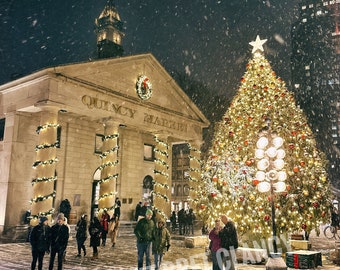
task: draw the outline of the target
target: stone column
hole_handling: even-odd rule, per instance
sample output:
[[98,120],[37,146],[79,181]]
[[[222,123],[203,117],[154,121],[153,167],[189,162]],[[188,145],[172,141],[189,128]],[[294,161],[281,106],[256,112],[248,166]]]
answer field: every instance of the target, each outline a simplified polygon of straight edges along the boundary
[[197,141],[193,141],[188,143],[189,149],[190,150],[189,159],[190,163],[189,164],[190,177],[189,175],[190,190],[189,194],[190,200],[190,204],[191,208],[195,209],[196,207],[196,202],[198,186],[199,182],[201,179],[201,155],[200,146],[201,142]]
[[152,195],[153,201],[154,210],[156,210],[157,214],[164,218],[164,219],[168,219],[169,209],[170,209],[169,188],[169,167],[168,163],[169,153],[168,155],[169,146],[167,142],[167,137],[163,135],[155,135],[154,139],[156,143],[154,151],[155,151],[155,167],[154,171],[155,175],[154,181],[155,181]]
[[55,173],[56,169],[56,164],[58,160],[56,155],[57,141],[57,130],[59,126],[58,121],[58,113],[59,109],[57,107],[49,106],[42,106],[41,108],[40,125],[38,126],[36,131],[39,136],[38,139],[39,144],[35,147],[36,153],[36,160],[33,165],[36,172],[35,175],[36,178],[32,180],[33,192],[33,197],[31,201],[31,225],[37,225],[39,216],[47,216],[50,221],[51,215],[54,211],[53,206],[53,198],[55,197],[54,182],[56,179]]
[[116,183],[118,176],[118,141],[119,135],[118,131],[119,127],[119,123],[115,122],[111,120],[105,120],[103,126],[104,124],[104,132],[102,152],[100,156],[102,163],[99,169],[101,169],[101,178],[99,182],[100,186],[99,199],[99,216],[105,209],[111,214],[113,213],[115,205],[116,189]]

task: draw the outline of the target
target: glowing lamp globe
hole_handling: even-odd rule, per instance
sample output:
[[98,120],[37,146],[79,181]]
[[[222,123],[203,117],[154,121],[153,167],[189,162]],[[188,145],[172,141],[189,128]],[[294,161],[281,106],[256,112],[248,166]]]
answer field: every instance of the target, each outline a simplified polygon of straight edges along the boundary
[[283,159],[285,156],[285,151],[282,149],[278,149],[277,152],[277,156],[275,156],[279,159]]
[[276,170],[280,170],[284,167],[284,163],[283,159],[276,159],[274,162],[274,166]]
[[283,182],[279,181],[279,182],[273,184],[274,188],[275,188],[275,192],[282,192],[286,190],[286,184]]
[[262,149],[256,149],[255,153],[255,157],[259,159],[260,159],[264,158],[265,154],[265,151]]
[[267,169],[269,165],[269,161],[266,159],[262,159],[257,163],[257,167],[259,170],[263,170],[263,171]]
[[260,192],[264,193],[269,191],[270,189],[270,183],[269,183],[265,181],[262,182],[257,185],[257,187],[259,191]]
[[267,172],[266,176],[268,180],[269,179],[271,181],[272,181],[276,180],[278,176],[278,172],[275,170],[269,170],[271,171]]
[[277,148],[281,147],[283,143],[283,139],[280,137],[275,137],[272,141],[272,142],[276,148]]
[[258,147],[256,148],[263,149],[268,145],[268,139],[265,137],[261,137],[257,142],[256,146]]
[[267,149],[266,153],[270,158],[274,158],[277,154],[277,151],[275,147],[271,147]]
[[257,180],[262,181],[264,180],[266,175],[265,172],[261,171],[257,171],[255,177]]
[[285,181],[287,179],[287,175],[285,171],[279,171],[278,174],[278,181]]

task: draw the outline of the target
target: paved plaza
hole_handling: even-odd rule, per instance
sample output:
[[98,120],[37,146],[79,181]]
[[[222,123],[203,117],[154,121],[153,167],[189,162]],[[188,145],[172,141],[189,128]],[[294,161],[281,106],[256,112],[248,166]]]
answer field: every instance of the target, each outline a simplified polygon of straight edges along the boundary
[[[75,239],[71,239],[67,248],[66,261],[64,265],[64,269],[118,269],[136,269],[137,261],[137,254],[135,237],[130,234],[119,236],[116,246],[112,249],[111,245],[99,248],[99,259],[95,260],[91,260],[92,250],[89,246],[89,239],[86,241],[87,253],[86,257],[76,258],[77,251]],[[162,270],[201,270],[212,269],[211,263],[207,261],[204,247],[190,248],[185,247],[183,239],[177,235],[173,235],[170,251],[165,254]],[[16,270],[30,269],[31,257],[31,252],[29,243],[10,243],[6,244],[0,244],[0,269],[3,270],[11,269]],[[312,233],[310,239],[312,246],[312,250],[321,251],[323,260],[322,261],[323,265],[316,268],[320,270],[325,269],[340,270],[340,266],[335,266],[332,262],[328,260],[329,251],[334,248],[335,240],[329,240],[322,236],[317,236]],[[238,264],[238,270],[255,269],[266,269],[265,264],[254,265]],[[49,255],[45,256],[43,269],[47,269],[49,259]],[[57,269],[56,262],[54,269]]]

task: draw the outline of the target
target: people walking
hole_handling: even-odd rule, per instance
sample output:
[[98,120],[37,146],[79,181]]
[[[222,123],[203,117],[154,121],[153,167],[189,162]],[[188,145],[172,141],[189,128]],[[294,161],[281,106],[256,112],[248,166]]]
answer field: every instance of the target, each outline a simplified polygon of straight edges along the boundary
[[190,232],[193,236],[194,234],[194,222],[196,218],[192,208],[190,208],[188,213],[186,215],[186,234],[189,235],[190,235]]
[[168,251],[170,247],[170,234],[168,230],[165,226],[165,221],[161,218],[157,223],[157,225],[153,232],[152,251],[154,258],[155,270],[159,269],[164,255],[166,251]]
[[149,202],[145,201],[142,207],[140,212],[140,216],[141,216],[145,217],[146,213],[146,211],[150,208],[148,207],[148,203]]
[[42,270],[43,263],[43,259],[46,252],[49,253],[50,245],[50,228],[48,225],[48,221],[47,217],[43,216],[39,218],[39,224],[34,227],[33,228],[30,233],[29,240],[31,245],[32,251],[32,255],[31,270],[35,270],[37,261],[38,261],[38,270]]
[[[66,216],[64,219],[64,225],[67,226],[69,234],[69,241],[72,237],[71,236],[71,228],[69,224],[68,225],[68,220]],[[63,257],[63,262],[66,262],[66,254],[67,246],[66,246]]]
[[117,197],[115,200],[115,206],[114,204],[115,210],[114,208],[114,213],[119,220],[120,218],[121,212],[120,207],[121,209],[121,202],[119,198]]
[[236,253],[235,255],[236,250],[238,247],[238,241],[237,232],[234,224],[226,215],[222,215],[221,220],[224,224],[224,225],[223,229],[219,232],[219,236],[221,240],[221,246],[223,249],[220,254],[222,256],[222,260],[226,268],[227,269],[231,270],[235,270],[236,258]]
[[85,257],[86,255],[86,249],[85,244],[84,244],[87,238],[87,215],[83,214],[80,219],[77,223],[76,228],[76,234],[77,248],[78,252],[77,257],[81,257],[81,250],[83,250],[83,253]]
[[142,218],[138,221],[134,230],[134,233],[137,239],[138,264],[138,270],[142,270],[143,268],[143,264],[144,256],[145,254],[146,269],[151,269],[151,261],[150,256],[151,242],[153,238],[153,233],[155,226],[155,225],[152,219],[153,211],[147,208],[145,218]]
[[106,245],[106,241],[109,228],[109,225],[110,217],[106,210],[104,210],[101,216],[100,223],[100,224],[102,228],[102,232],[101,236],[102,242],[102,246],[104,246]]
[[178,219],[179,233],[181,235],[183,235],[185,234],[186,214],[184,208],[183,208],[178,212],[177,217],[178,215]]
[[222,228],[221,223],[219,219],[216,219],[214,228],[209,232],[210,245],[209,246],[212,258],[212,270],[218,270],[222,269],[219,266],[217,256],[216,257],[217,252],[221,247],[221,240],[219,236],[219,232],[220,232]]
[[177,225],[177,218],[175,210],[174,212],[173,210],[170,218],[172,231],[174,233],[176,229]]
[[137,221],[139,216],[141,215],[142,202],[141,201],[136,205],[135,212],[135,221]]
[[99,219],[96,217],[94,217],[90,224],[89,228],[90,240],[90,247],[94,248],[93,249],[93,255],[92,259],[98,259],[98,246],[100,246],[100,243],[102,231],[102,227],[101,227]]
[[112,248],[116,245],[116,241],[118,234],[120,222],[118,216],[117,216],[114,214],[110,220],[109,227],[109,234],[111,239],[112,247]]
[[53,270],[54,261],[57,254],[58,254],[58,270],[62,270],[63,260],[63,256],[67,246],[69,237],[69,231],[68,227],[64,224],[64,220],[65,218],[63,213],[59,213],[57,217],[57,223],[51,227],[51,249],[50,253],[49,270]]

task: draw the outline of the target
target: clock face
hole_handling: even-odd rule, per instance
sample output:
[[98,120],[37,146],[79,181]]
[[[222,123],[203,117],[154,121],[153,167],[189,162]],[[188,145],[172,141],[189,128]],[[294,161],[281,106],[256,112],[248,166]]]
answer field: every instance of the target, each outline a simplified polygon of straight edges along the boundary
[[142,75],[140,76],[139,76],[137,81],[136,84],[136,91],[138,96],[143,100],[148,100],[152,95],[152,86],[151,82],[147,76],[143,75]]

